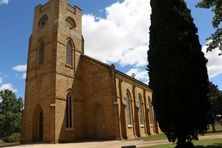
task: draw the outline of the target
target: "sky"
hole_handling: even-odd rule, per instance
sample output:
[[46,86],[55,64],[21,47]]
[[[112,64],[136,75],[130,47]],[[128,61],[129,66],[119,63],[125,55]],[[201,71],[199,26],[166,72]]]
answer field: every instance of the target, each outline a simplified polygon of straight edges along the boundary
[[[83,20],[82,24],[83,30],[83,34],[85,41],[85,54],[109,64],[115,64],[117,69],[129,75],[136,74],[136,78],[146,83],[149,81],[146,69],[147,63],[147,53],[149,42],[149,30],[151,9],[149,5],[149,0],[67,0],[72,5],[76,5],[83,10]],[[31,34],[34,11],[34,7],[40,3],[44,4],[48,0],[0,0],[0,81],[0,90],[6,89],[10,89],[14,91],[18,97],[24,97],[25,89],[26,68],[28,49],[28,40]],[[186,0],[188,8],[191,9],[191,13],[198,30],[199,39],[202,45],[205,56],[208,60],[207,68],[210,80],[222,90],[222,56],[218,56],[219,51],[217,50],[206,54],[206,38],[214,31],[211,24],[212,14],[210,10],[195,8],[195,6],[198,0]]]

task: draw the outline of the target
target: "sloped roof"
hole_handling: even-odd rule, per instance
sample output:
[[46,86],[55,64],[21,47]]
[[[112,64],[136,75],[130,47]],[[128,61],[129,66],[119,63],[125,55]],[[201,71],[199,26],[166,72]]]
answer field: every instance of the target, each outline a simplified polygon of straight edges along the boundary
[[102,62],[98,60],[93,58],[86,55],[81,55],[81,57],[86,58],[89,60],[90,60],[97,63],[98,64],[109,69],[115,68],[113,69],[115,69],[115,73],[120,75],[125,78],[135,82],[139,84],[144,86],[145,87],[149,88],[151,90],[149,91],[153,91],[148,87],[150,86],[146,84],[130,76],[129,76],[126,74],[118,70],[116,70],[114,65],[110,65]]

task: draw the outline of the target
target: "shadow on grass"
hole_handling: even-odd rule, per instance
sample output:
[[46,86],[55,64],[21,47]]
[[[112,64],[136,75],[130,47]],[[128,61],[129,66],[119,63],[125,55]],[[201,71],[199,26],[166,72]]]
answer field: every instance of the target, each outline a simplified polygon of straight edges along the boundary
[[214,143],[213,145],[203,146],[195,146],[195,148],[222,148],[222,144],[220,143]]
[[214,132],[213,131],[209,131],[205,134],[211,134],[222,133],[222,130],[218,130]]

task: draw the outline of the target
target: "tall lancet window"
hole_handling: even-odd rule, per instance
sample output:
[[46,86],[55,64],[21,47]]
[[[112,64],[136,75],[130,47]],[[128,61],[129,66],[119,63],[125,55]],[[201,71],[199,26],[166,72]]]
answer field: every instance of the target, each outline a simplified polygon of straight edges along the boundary
[[139,97],[139,120],[141,125],[145,124],[144,123],[144,116],[143,107],[142,98],[140,94]]
[[148,99],[149,108],[150,118],[150,123],[153,124],[154,124],[154,115],[152,103],[150,96]]
[[71,93],[69,93],[67,94],[66,103],[66,128],[73,128],[73,115],[72,117],[73,113],[73,101]]
[[73,44],[71,40],[70,39],[67,43],[66,48],[66,64],[71,65],[73,65]]
[[40,65],[44,64],[44,54],[45,50],[44,52],[45,48],[44,50],[45,46],[45,45],[43,41],[40,41],[39,44],[38,50],[39,48],[38,55],[38,64]]
[[66,27],[70,29],[68,30],[73,30],[76,26],[76,24],[74,20],[72,19],[74,18],[69,17],[67,18],[66,19]]
[[42,16],[38,23],[38,25],[39,29],[43,29],[46,25],[48,20],[48,16],[47,15],[43,15],[45,16]]
[[127,91],[126,96],[126,107],[127,121],[128,125],[132,125],[132,114],[131,103],[131,99],[129,91]]

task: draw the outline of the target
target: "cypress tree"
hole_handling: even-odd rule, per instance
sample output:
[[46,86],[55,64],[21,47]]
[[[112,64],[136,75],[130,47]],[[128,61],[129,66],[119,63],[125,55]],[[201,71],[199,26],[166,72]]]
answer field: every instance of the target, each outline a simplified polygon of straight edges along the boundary
[[151,0],[152,13],[151,15],[150,38],[150,42],[148,54],[148,68],[150,80],[150,86],[153,91],[153,105],[157,120],[161,129],[166,135],[170,142],[177,142],[177,147],[192,147],[192,139],[198,139],[198,133],[203,133],[207,130],[207,126],[209,123],[210,115],[209,113],[210,107],[208,95],[208,85],[209,83],[206,65],[207,61],[203,54],[201,45],[200,45],[196,27],[191,16],[190,11],[183,0]]

